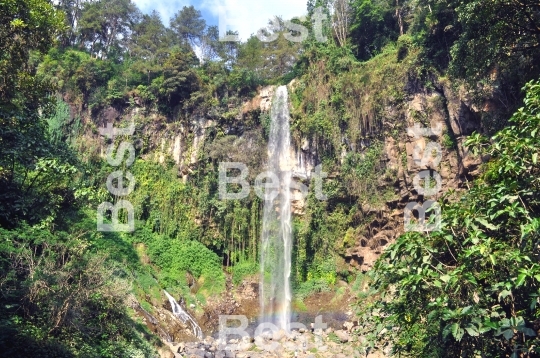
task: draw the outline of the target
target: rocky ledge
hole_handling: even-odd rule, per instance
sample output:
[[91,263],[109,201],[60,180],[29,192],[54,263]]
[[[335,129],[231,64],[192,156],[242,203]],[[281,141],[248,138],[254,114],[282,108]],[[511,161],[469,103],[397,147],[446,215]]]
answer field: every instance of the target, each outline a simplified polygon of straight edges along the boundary
[[320,329],[304,329],[294,330],[288,335],[282,330],[273,333],[267,332],[254,338],[248,336],[226,340],[216,339],[210,336],[199,342],[169,344],[175,358],[251,358],[270,357],[331,358],[346,358],[355,357],[384,358],[385,354],[374,352],[366,352],[361,347],[362,340],[355,332],[354,323],[346,322],[343,329],[337,330],[330,328],[324,330]]

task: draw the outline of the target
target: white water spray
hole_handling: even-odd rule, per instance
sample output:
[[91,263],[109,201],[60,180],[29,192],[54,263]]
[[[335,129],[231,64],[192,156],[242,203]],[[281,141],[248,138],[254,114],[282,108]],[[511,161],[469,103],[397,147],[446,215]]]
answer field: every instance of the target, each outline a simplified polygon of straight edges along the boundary
[[290,153],[290,139],[288,95],[286,86],[279,86],[276,91],[272,104],[271,113],[271,124],[268,145],[268,171],[276,176],[279,181],[279,189],[265,189],[265,195],[261,241],[261,272],[260,293],[261,321],[275,324],[279,329],[290,330],[291,303],[292,295],[290,284],[292,239],[291,226],[291,197],[290,188],[292,171]]
[[193,333],[198,339],[203,339],[203,334],[201,329],[199,325],[195,321],[178,303],[168,292],[164,290],[164,292],[168,299],[171,305],[172,310],[174,315],[178,318],[184,323],[189,322],[192,327]]

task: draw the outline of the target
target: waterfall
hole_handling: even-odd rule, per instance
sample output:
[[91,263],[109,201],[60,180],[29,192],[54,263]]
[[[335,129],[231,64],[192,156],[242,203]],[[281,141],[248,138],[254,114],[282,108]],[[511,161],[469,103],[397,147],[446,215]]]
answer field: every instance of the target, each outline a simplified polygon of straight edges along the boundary
[[[290,284],[292,239],[291,226],[291,196],[290,189],[292,170],[290,154],[290,138],[288,96],[286,85],[277,88],[272,102],[271,113],[271,124],[268,145],[268,172],[275,175],[274,180],[267,179],[265,193],[260,255],[261,274],[260,291],[261,321],[275,324],[278,328],[290,331],[291,302],[292,296]],[[279,180],[279,185],[273,181]],[[267,187],[271,185],[274,191]]]
[[189,322],[192,327],[193,333],[198,339],[203,339],[203,334],[201,329],[199,325],[195,321],[178,303],[168,292],[164,290],[164,292],[167,297],[169,301],[174,315],[178,318],[184,323]]

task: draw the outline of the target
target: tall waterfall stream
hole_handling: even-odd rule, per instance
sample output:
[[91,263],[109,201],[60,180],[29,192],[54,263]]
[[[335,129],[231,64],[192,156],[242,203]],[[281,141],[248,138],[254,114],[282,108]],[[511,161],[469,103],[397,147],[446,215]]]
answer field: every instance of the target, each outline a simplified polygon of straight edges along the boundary
[[291,199],[290,188],[292,171],[290,153],[290,139],[288,94],[286,85],[277,88],[272,102],[271,113],[271,124],[268,145],[268,173],[273,176],[270,184],[266,183],[263,217],[260,264],[261,268],[260,295],[261,321],[275,324],[278,328],[286,331],[290,330],[291,304],[292,294],[290,285],[292,240],[291,225]]
[[[279,86],[275,93],[271,109],[271,123],[268,144],[268,165],[267,169],[268,179],[265,184],[264,201],[260,253],[260,265],[261,269],[259,289],[260,311],[260,323],[273,323],[278,328],[289,332],[291,323],[291,304],[292,294],[290,282],[291,268],[292,235],[291,224],[291,178],[292,174],[291,159],[288,95],[287,86]],[[202,330],[196,322],[177,302],[168,292],[164,291],[170,303],[174,315],[184,323],[188,322],[192,327],[193,333],[199,340],[203,338]]]

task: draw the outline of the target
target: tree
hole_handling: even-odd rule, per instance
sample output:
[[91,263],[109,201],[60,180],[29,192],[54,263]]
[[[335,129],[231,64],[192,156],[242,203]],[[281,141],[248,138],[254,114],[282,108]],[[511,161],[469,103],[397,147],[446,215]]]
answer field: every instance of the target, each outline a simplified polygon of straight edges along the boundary
[[[530,0],[519,1],[515,0],[472,1],[458,0],[419,0],[414,3],[415,15],[411,25],[413,33],[424,49],[426,55],[436,67],[442,70],[449,69],[452,76],[467,80],[474,88],[478,81],[488,78],[491,74],[496,73],[498,78],[505,76],[504,72],[508,70],[507,77],[519,77],[519,86],[539,75],[540,21],[540,5],[538,1]],[[515,70],[528,73],[524,76]]]
[[[29,64],[30,51],[46,52],[63,28],[65,18],[47,1],[33,0],[4,1],[0,6],[0,47],[2,51],[0,59],[0,226],[14,226],[22,217],[29,221],[36,218],[41,207],[47,206],[47,194],[36,195],[35,185],[49,176],[37,174],[39,165],[56,150],[48,141],[46,123],[43,117],[53,108],[46,95],[51,85],[40,80],[35,74],[35,68]],[[55,172],[51,165],[49,173]],[[58,168],[64,164],[59,161]]]
[[341,47],[345,46],[347,42],[347,36],[349,31],[350,15],[350,5],[349,0],[334,0],[333,5],[333,24],[334,34],[337,39],[338,43]]
[[451,52],[452,61],[450,67],[452,74],[475,81],[515,58],[520,58],[536,69],[531,75],[537,73],[540,66],[540,2],[533,0],[504,0],[484,1],[477,0],[473,1],[459,1],[456,8],[457,18],[461,31],[459,38],[452,47]]
[[263,53],[264,45],[256,36],[252,35],[246,42],[241,44],[239,48],[237,64],[239,67],[244,68],[259,74],[262,78],[262,73],[264,61]]
[[46,52],[63,29],[64,18],[61,12],[55,10],[53,6],[46,0],[7,0],[0,3],[0,105],[12,101],[16,96],[23,97],[28,96],[31,101],[36,99],[36,104],[41,102],[37,97],[34,91],[35,87],[33,73],[35,69],[29,65],[28,60],[31,51]]
[[219,30],[217,26],[208,26],[202,35],[199,47],[202,57],[204,61],[214,60],[214,59],[218,58],[221,51],[221,44],[222,44],[219,40]]
[[150,84],[152,77],[161,72],[164,63],[170,55],[171,50],[174,44],[173,33],[164,26],[158,13],[154,11],[149,15],[143,15],[141,21],[134,25],[129,41],[128,48],[132,57],[135,61],[131,68],[136,71],[143,73],[147,80],[147,84]]
[[330,13],[330,9],[332,4],[332,0],[308,0],[307,5],[308,15],[311,16],[313,15],[316,8],[321,7],[325,10],[323,11]]
[[206,23],[202,16],[200,11],[195,9],[192,5],[188,7],[186,5],[174,15],[170,22],[170,26],[184,43],[188,43],[193,46],[199,43],[204,34],[204,31],[206,27]]
[[196,73],[192,67],[198,63],[198,59],[193,52],[185,51],[172,54],[163,67],[163,80],[159,88],[159,97],[161,102],[168,105],[171,109],[190,97],[191,93],[199,89],[200,81]]
[[367,60],[379,52],[388,43],[396,40],[399,35],[399,30],[391,3],[387,0],[355,0],[351,6],[352,16],[350,33],[350,41],[357,58],[361,60]]
[[66,16],[66,21],[68,28],[62,38],[62,45],[65,47],[74,45],[76,38],[77,30],[77,26],[79,21],[82,8],[81,0],[59,0],[57,4],[57,8],[63,12]]
[[140,15],[139,11],[135,5],[129,0],[101,0],[96,2],[88,2],[84,4],[78,30],[80,35],[81,41],[89,47],[90,53],[103,58],[107,57],[112,48],[121,48],[120,39],[127,38],[132,28]]
[[159,14],[155,10],[149,15],[142,15],[141,21],[133,25],[132,33],[129,37],[129,49],[132,56],[145,60],[151,60],[163,53],[165,49],[172,47],[172,39],[167,29],[162,22]]
[[237,67],[246,70],[252,71],[258,79],[267,80],[283,76],[291,72],[295,63],[301,52],[301,47],[300,43],[287,40],[284,35],[291,31],[284,26],[284,21],[280,18],[275,18],[269,21],[269,24],[259,36],[266,36],[269,41],[263,41],[258,37],[253,35],[244,43],[240,45],[238,50]]
[[[201,52],[201,55],[204,60],[216,60],[218,59],[229,65],[236,60],[239,44],[238,42],[226,41],[219,41],[219,30],[217,26],[208,26],[202,36],[198,45]],[[239,32],[228,30],[226,34],[229,35],[238,35]]]

